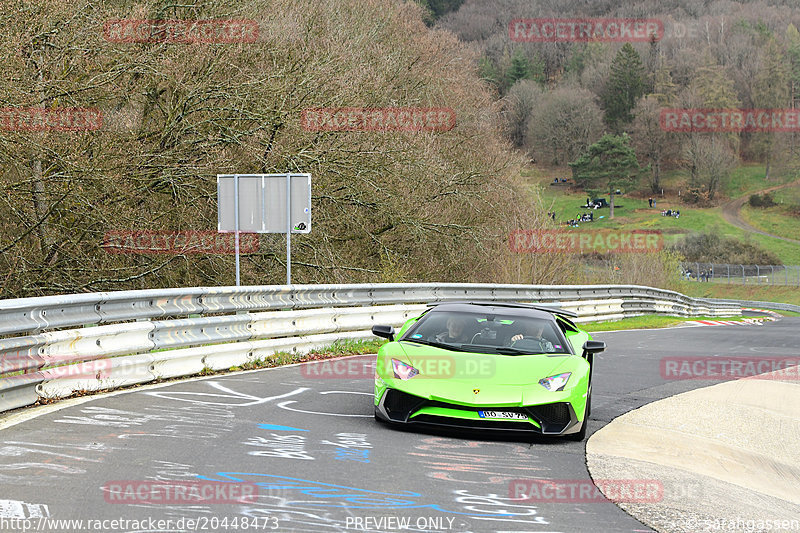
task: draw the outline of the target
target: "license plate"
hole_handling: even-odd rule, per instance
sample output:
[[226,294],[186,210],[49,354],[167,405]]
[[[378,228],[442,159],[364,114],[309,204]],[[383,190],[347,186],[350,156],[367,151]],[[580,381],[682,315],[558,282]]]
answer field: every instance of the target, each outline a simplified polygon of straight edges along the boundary
[[524,414],[515,412],[501,411],[478,411],[480,418],[503,419],[511,419],[526,420],[529,418]]

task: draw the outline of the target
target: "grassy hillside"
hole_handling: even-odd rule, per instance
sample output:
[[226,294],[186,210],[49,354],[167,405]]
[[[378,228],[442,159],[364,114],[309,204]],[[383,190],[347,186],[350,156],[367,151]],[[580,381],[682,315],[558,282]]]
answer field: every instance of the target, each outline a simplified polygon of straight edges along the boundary
[[736,167],[731,173],[729,180],[724,182],[722,189],[723,194],[729,198],[738,198],[766,188],[789,182],[798,178],[797,172],[786,169],[781,172],[773,173],[769,182],[764,179],[765,168],[763,164],[748,163]]
[[[650,209],[647,197],[631,196],[616,197],[615,219],[609,219],[609,209],[595,210],[595,222],[582,224],[581,228],[625,230],[654,230],[663,232],[665,245],[671,244],[693,232],[713,232],[719,235],[753,243],[775,254],[786,264],[800,265],[800,246],[766,236],[751,233],[727,223],[722,217],[720,207],[698,208],[685,205],[673,194],[665,198],[655,195],[656,207]],[[578,208],[586,202],[586,195],[572,190],[568,187],[550,185],[554,177],[567,177],[568,173],[560,169],[548,169],[528,168],[525,173],[530,187],[540,195],[543,209],[547,211],[555,211],[559,221],[568,220],[587,210]],[[736,170],[736,185],[730,188],[730,193],[741,195],[764,187],[763,167],[748,166]],[[798,218],[779,218],[779,223],[786,236],[798,235]],[[680,173],[672,173],[665,181],[669,189],[677,190],[681,179]],[[681,214],[679,218],[660,216],[663,209],[679,209]],[[759,211],[759,216],[769,216]],[[744,210],[749,214],[754,210]]]
[[743,219],[749,224],[763,231],[795,240],[800,240],[800,185],[777,190],[770,194],[777,205],[765,208],[755,208],[745,204],[741,211]]
[[800,288],[796,286],[779,286],[751,285],[747,286],[731,284],[703,283],[692,282],[682,282],[677,290],[684,294],[695,297],[721,298],[747,300],[779,302],[800,305]]

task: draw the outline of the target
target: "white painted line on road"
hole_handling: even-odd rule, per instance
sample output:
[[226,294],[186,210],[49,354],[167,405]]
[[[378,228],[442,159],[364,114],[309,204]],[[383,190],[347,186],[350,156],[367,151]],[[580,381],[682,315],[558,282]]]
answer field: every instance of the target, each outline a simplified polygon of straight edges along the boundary
[[313,414],[329,416],[348,417],[354,417],[373,418],[374,415],[347,414],[335,413],[330,413],[310,411],[291,408],[286,406],[289,404],[298,403],[293,400],[289,400],[289,401],[278,403],[277,406],[283,409],[290,411],[308,414]]
[[[241,371],[227,374],[216,374],[208,376],[196,376],[159,383],[151,383],[138,385],[132,388],[122,389],[78,397],[63,399],[51,404],[23,407],[19,412],[8,414],[4,413],[0,414],[0,431],[27,421],[74,406],[100,399],[125,394],[135,393],[172,386],[179,384],[197,381],[237,379],[237,377],[258,372],[272,371],[307,364],[311,362],[292,363],[294,364]],[[375,354],[359,354],[350,356],[344,356],[343,359],[368,355],[375,356]]]
[[358,394],[370,396],[374,396],[373,392],[348,391],[347,391],[320,391],[319,394]]

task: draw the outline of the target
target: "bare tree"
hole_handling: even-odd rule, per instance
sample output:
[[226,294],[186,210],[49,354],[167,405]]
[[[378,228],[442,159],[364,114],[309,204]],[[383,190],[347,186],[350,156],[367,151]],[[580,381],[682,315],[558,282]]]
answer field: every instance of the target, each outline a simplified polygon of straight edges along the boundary
[[637,155],[642,161],[642,167],[650,166],[651,170],[650,188],[653,193],[661,193],[661,175],[664,162],[673,158],[678,152],[678,148],[676,135],[663,129],[660,120],[661,107],[656,96],[649,96],[640,100],[634,110],[634,120],[632,126],[632,143]]
[[[170,6],[151,0],[129,7],[89,1],[14,0],[0,4],[0,23],[6,33],[0,43],[0,93],[3,107],[95,108],[103,112],[103,127],[93,131],[63,132],[0,131],[0,269],[7,274],[0,296],[8,297],[79,291],[230,283],[233,258],[222,255],[160,255],[110,254],[102,246],[106,231],[155,231],[214,230],[216,226],[215,177],[217,173],[311,171],[314,233],[295,239],[294,270],[296,282],[381,281],[385,279],[488,281],[519,281],[497,278],[500,263],[508,257],[508,227],[531,228],[540,211],[517,178],[522,161],[502,136],[500,107],[476,74],[477,55],[447,32],[428,30],[418,5],[382,0],[358,4],[333,1],[210,0]],[[302,110],[317,107],[451,107],[457,114],[454,129],[440,132],[317,132],[302,128]],[[256,21],[259,29],[257,41],[209,44],[171,42],[157,37],[144,44],[109,40],[102,31],[107,20],[120,19],[240,19]],[[244,283],[280,283],[284,266],[283,243],[273,236],[262,236],[260,250],[245,257],[242,271]]]
[[537,159],[544,159],[555,165],[562,165],[573,160],[601,135],[603,130],[602,113],[595,101],[595,96],[587,90],[578,88],[562,87],[545,94],[542,98],[538,100],[532,111],[525,145],[529,152],[536,155]]
[[725,138],[718,134],[702,134],[691,136],[684,144],[683,149],[684,157],[695,169],[689,188],[699,189],[706,193],[709,200],[713,200],[716,193],[720,187],[729,177],[738,160]]
[[537,103],[544,96],[544,91],[537,82],[530,80],[521,80],[514,85],[504,99],[504,112],[507,134],[516,147],[522,147],[527,135],[531,114]]

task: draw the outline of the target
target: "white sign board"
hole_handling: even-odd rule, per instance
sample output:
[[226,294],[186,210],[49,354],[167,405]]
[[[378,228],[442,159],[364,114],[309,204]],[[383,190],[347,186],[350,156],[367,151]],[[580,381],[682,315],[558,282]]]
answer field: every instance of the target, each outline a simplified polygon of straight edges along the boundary
[[[291,224],[291,233],[311,233],[311,174],[278,174],[256,175],[239,174],[241,175],[217,175],[218,203],[218,232],[232,232],[237,230],[236,212],[238,208],[238,231],[254,233],[287,233],[287,224]],[[287,203],[291,204],[291,217],[287,219]],[[290,184],[290,195],[287,199],[287,180]],[[238,178],[238,204],[237,206],[236,183]]]
[[291,285],[291,233],[311,233],[311,174],[238,174],[217,176],[218,208],[218,232],[235,232],[236,254],[236,286],[240,285],[239,233],[286,233],[286,252],[287,285]]

